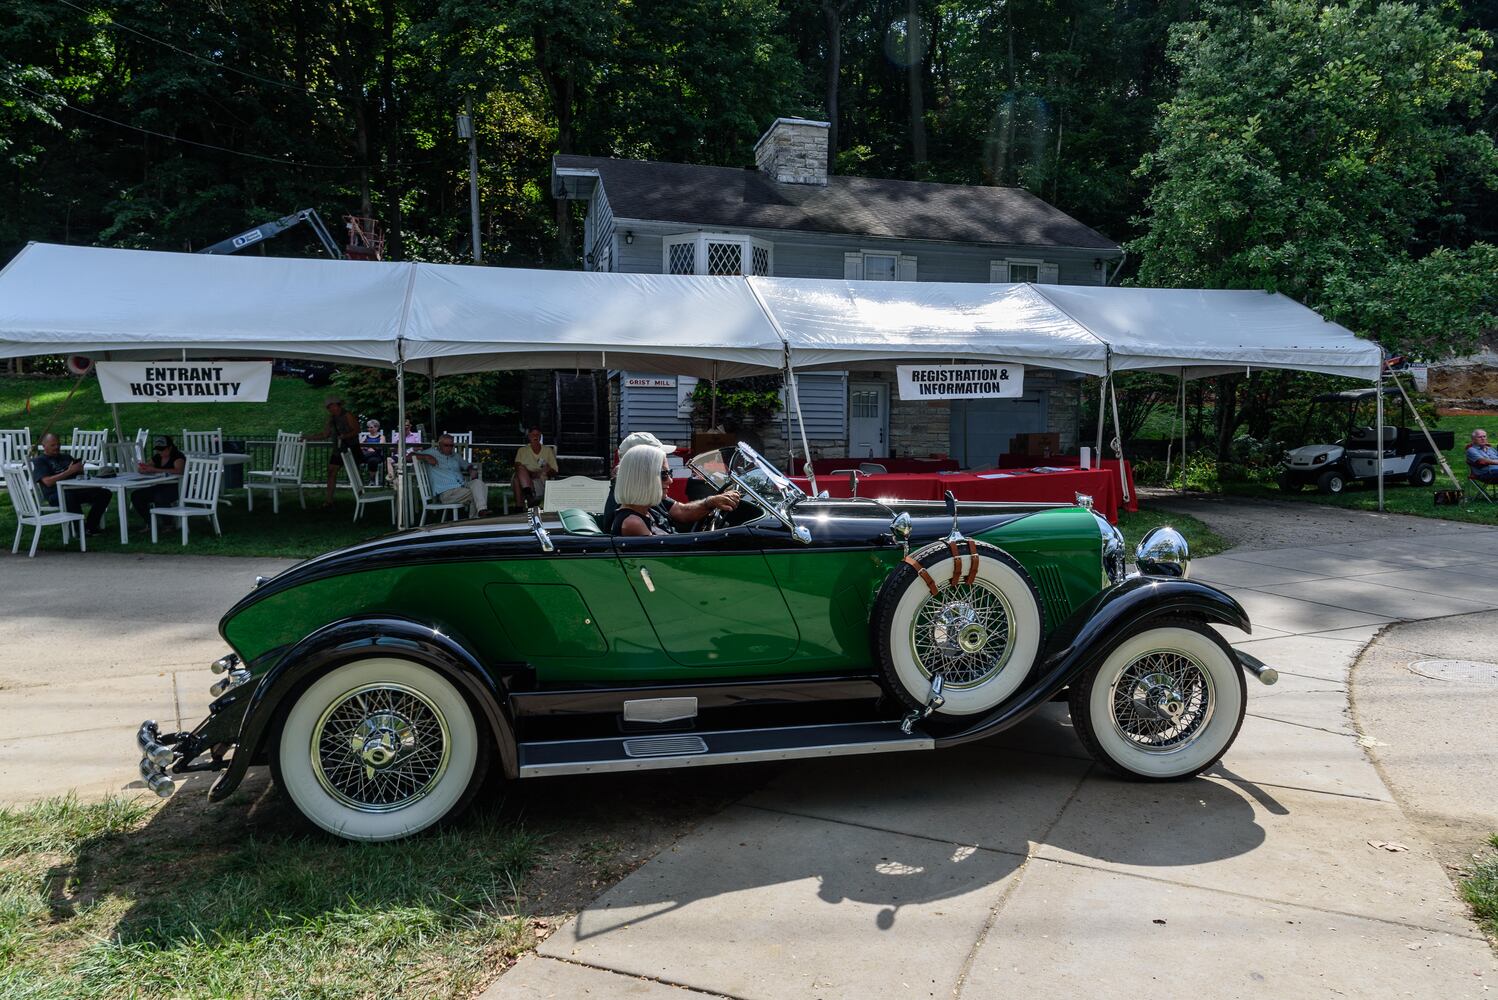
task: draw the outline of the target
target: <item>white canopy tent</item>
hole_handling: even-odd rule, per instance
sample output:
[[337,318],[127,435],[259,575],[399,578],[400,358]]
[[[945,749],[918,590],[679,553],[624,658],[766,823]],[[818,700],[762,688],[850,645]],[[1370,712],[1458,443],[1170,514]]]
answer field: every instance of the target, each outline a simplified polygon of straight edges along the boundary
[[[1001,360],[1102,376],[1133,369],[1164,370],[1188,378],[1256,368],[1283,368],[1377,380],[1382,369],[1380,348],[1285,297],[1258,292],[1013,284],[871,282],[815,279],[617,274],[443,265],[203,255],[31,244],[0,271],[0,359],[50,353],[108,354],[123,357],[285,356],[350,361],[431,374],[497,369],[626,367],[718,378],[784,369],[797,413],[794,369],[944,361]],[[404,389],[396,394],[404,423]]]

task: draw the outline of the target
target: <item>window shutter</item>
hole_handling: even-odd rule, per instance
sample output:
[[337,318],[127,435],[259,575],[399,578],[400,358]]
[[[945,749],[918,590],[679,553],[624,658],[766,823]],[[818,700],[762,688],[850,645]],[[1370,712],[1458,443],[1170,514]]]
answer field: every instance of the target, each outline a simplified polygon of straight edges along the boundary
[[917,281],[917,261],[916,257],[907,255],[900,255],[898,262],[898,280],[905,281]]
[[863,276],[863,269],[862,254],[855,252],[849,252],[844,255],[845,272],[844,277],[849,280],[861,280]]
[[1007,260],[990,260],[990,266],[989,281],[995,283],[1007,283],[1009,280],[1009,272]]
[[1054,284],[1059,283],[1059,264],[1052,262],[1042,262],[1039,266],[1038,283]]

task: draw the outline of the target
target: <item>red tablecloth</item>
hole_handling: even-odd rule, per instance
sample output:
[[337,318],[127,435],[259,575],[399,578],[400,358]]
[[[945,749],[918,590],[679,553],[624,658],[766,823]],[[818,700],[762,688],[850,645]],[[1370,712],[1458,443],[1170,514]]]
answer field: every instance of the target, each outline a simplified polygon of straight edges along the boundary
[[874,463],[882,466],[890,473],[919,473],[956,472],[960,467],[958,460],[950,458],[939,459],[923,458],[892,458],[888,457],[862,458],[845,457],[816,459],[812,463],[813,470],[819,476],[831,474],[838,470],[857,468],[864,463]]
[[[859,495],[866,497],[933,501],[942,499],[945,491],[951,490],[958,501],[1021,502],[1073,502],[1078,492],[1093,497],[1095,510],[1113,523],[1117,523],[1119,508],[1137,512],[1137,498],[1133,493],[1132,470],[1125,461],[1125,472],[1129,480],[1131,499],[1127,506],[1123,502],[1116,460],[1111,467],[1085,470],[1078,468],[1054,472],[1035,472],[1028,470],[979,471],[942,474],[932,473],[894,473],[859,476]],[[817,485],[835,499],[851,496],[849,478],[846,474],[825,476],[819,473]],[[670,495],[679,500],[685,500],[685,479],[673,481]],[[791,477],[799,487],[810,492],[810,481],[803,477]]]

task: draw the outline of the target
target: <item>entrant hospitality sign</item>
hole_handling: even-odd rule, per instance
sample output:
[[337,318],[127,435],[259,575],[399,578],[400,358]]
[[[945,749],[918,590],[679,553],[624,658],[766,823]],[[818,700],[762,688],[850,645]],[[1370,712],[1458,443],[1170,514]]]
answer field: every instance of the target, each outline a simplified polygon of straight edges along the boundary
[[974,363],[961,365],[897,365],[899,399],[904,400],[929,401],[987,398],[1010,398],[1023,396],[1024,365],[996,363]]
[[141,362],[99,362],[96,367],[104,401],[111,403],[152,402],[193,403],[222,402],[266,402],[273,368],[270,362],[250,361],[179,362],[163,361]]

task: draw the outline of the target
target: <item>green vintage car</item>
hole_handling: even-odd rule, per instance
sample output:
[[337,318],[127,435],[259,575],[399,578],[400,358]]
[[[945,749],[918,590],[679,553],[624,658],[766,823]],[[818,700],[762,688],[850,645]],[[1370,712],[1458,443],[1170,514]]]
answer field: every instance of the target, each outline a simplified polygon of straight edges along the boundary
[[1050,700],[1066,698],[1078,735],[1099,761],[1125,775],[1143,779],[1186,778],[1214,764],[1234,740],[1245,711],[1247,673],[1272,683],[1274,671],[1228,646],[1210,625],[1250,629],[1246,614],[1228,594],[1188,580],[1186,543],[1173,531],[1160,529],[1139,546],[1139,573],[1127,574],[1122,535],[1087,506],[911,503],[809,497],[749,447],[742,445],[693,458],[689,489],[699,495],[732,488],[745,497],[738,509],[678,535],[611,538],[589,512],[565,511],[557,524],[474,521],[409,530],[308,560],[255,586],[219,623],[231,652],[218,660],[210,715],[190,732],[162,733],[152,721],[140,726],[141,776],[160,795],[172,794],[175,773],[221,770],[209,797],[226,797],[254,764],[268,763],[276,781],[311,822],[346,839],[383,840],[404,837],[458,814],[496,767],[506,779],[838,755],[927,750],[983,739],[1020,721]]

